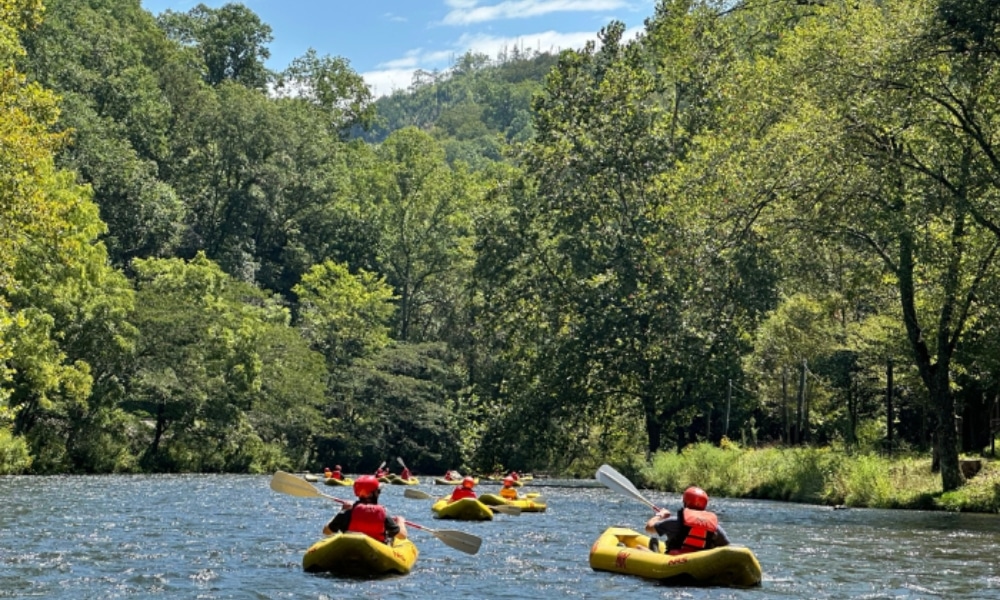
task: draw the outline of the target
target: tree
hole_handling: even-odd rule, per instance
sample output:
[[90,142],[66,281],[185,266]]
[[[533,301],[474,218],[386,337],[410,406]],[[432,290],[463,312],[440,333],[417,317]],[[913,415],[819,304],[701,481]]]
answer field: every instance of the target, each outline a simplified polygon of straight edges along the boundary
[[288,315],[261,299],[262,293],[222,272],[219,267],[200,254],[189,262],[177,259],[135,260],[137,278],[135,323],[140,333],[134,369],[130,374],[126,407],[149,422],[151,430],[143,458],[146,467],[168,470],[219,471],[248,469],[254,457],[250,455],[259,440],[246,426],[246,412],[260,392],[262,363],[260,349],[266,323],[282,322]]
[[[976,299],[995,264],[998,241],[990,215],[996,209],[993,160],[980,132],[992,127],[997,113],[991,98],[997,93],[992,70],[973,65],[964,54],[950,54],[934,34],[934,2],[866,2],[813,8],[814,15],[783,36],[777,54],[749,61],[731,79],[734,104],[743,107],[729,131],[725,172],[749,222],[768,228],[795,227],[837,242],[854,251],[867,252],[884,266],[883,281],[894,289],[911,352],[935,415],[934,443],[945,491],[961,485],[951,370],[969,326],[983,313]],[[744,93],[746,77],[756,78],[752,95]]]
[[[90,396],[95,389],[113,398],[115,365],[120,365],[129,343],[130,329],[124,320],[132,298],[123,278],[108,267],[106,250],[97,238],[106,230],[86,188],[77,184],[75,173],[57,169],[54,158],[67,136],[54,132],[58,115],[54,96],[36,83],[27,84],[23,75],[10,67],[0,73],[0,132],[0,186],[4,199],[0,206],[0,354],[6,359],[0,376],[0,427],[30,442],[34,470],[45,472],[94,468],[78,462],[84,451],[73,452],[82,422],[103,409],[102,399]],[[9,2],[0,9],[0,60],[11,65],[23,52],[15,36],[18,32],[38,24],[40,5],[35,2]],[[13,429],[5,428],[13,417]]]
[[170,131],[174,110],[163,92],[157,71],[173,69],[180,61],[179,53],[135,0],[120,2],[112,0],[55,0],[46,3],[48,14],[42,26],[24,37],[29,55],[22,61],[32,77],[61,95],[62,118],[56,127],[70,131],[71,143],[57,154],[58,165],[75,171],[94,188],[94,199],[109,230],[102,236],[114,264],[122,268],[134,257],[165,256],[174,251],[182,237],[185,207],[172,188],[160,179],[159,168],[167,159]]
[[225,81],[233,81],[252,89],[264,90],[271,76],[264,64],[271,54],[266,45],[272,41],[271,27],[263,23],[255,13],[242,4],[230,3],[214,10],[201,3],[186,13],[180,13],[168,10],[159,15],[158,22],[169,37],[186,46],[195,48],[205,64],[204,80],[210,85],[215,86]]
[[356,175],[355,188],[371,215],[377,234],[376,257],[380,270],[396,291],[398,303],[395,340],[416,342],[436,339],[445,324],[451,321],[460,302],[461,283],[471,266],[471,253],[473,205],[480,193],[479,180],[462,166],[449,166],[440,147],[429,135],[414,128],[407,128],[394,133],[376,149],[371,167]]
[[[724,394],[726,374],[736,372],[741,306],[728,291],[736,289],[735,269],[727,266],[697,220],[697,200],[688,200],[667,176],[687,154],[694,135],[712,121],[701,109],[710,96],[697,77],[720,56],[710,45],[711,36],[684,29],[688,43],[664,37],[677,34],[670,26],[649,24],[650,38],[625,44],[621,23],[601,31],[601,47],[563,53],[534,104],[536,137],[518,154],[526,176],[508,187],[512,211],[484,241],[479,267],[488,279],[508,282],[499,301],[511,370],[518,381],[508,387],[525,395],[517,401],[534,405],[517,411],[539,417],[525,427],[563,429],[562,439],[590,440],[586,428],[597,421],[643,419],[650,453],[672,439],[680,446],[689,435],[710,435],[713,404]],[[710,29],[713,17],[707,12],[693,18],[686,3],[675,3],[661,18],[681,23],[693,19]],[[671,49],[673,62],[661,59],[663,49]]]
[[349,60],[341,57],[318,56],[312,48],[305,55],[296,59],[281,75],[276,86],[277,90],[291,97],[303,98],[321,108],[327,115],[332,129],[343,134],[353,127],[368,128],[373,121],[375,116],[372,93],[362,77],[350,68]]
[[299,325],[305,336],[326,358],[332,372],[359,358],[369,356],[390,343],[388,321],[394,311],[392,289],[376,275],[362,271],[356,275],[351,274],[345,265],[328,261],[313,267],[293,290],[299,299],[300,307]]

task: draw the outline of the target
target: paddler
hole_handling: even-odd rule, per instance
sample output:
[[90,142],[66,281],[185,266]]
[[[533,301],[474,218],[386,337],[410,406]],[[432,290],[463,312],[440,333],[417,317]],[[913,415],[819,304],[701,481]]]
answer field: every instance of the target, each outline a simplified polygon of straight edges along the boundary
[[[709,498],[704,490],[693,485],[685,490],[682,496],[683,508],[673,517],[668,509],[662,509],[646,523],[645,530],[651,534],[667,536],[667,554],[680,554],[729,545],[729,540],[715,514],[706,510]],[[659,538],[651,537],[650,542],[650,549],[659,553]]]
[[500,496],[508,500],[515,500],[518,498],[519,494],[517,490],[514,486],[515,481],[513,477],[508,476],[503,479],[503,486],[500,491]]
[[346,508],[336,515],[322,530],[325,535],[346,531],[363,533],[383,543],[390,543],[394,539],[406,539],[408,534],[403,516],[389,517],[385,507],[378,504],[381,486],[377,478],[370,475],[363,475],[354,480],[353,489],[358,499],[350,508]]
[[449,502],[453,502],[465,498],[478,498],[474,490],[473,490],[475,483],[474,477],[467,476],[462,479],[461,484],[454,489],[449,499]]

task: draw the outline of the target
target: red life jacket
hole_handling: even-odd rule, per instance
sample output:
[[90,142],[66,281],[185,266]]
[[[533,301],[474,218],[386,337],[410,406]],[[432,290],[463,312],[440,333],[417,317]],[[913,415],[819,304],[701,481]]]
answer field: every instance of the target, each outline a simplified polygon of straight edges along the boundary
[[718,519],[715,513],[684,508],[679,513],[683,523],[689,530],[679,549],[672,551],[672,555],[698,551],[706,549],[710,533],[714,534],[718,528]]
[[375,504],[367,504],[355,503],[351,511],[351,516],[348,531],[363,533],[383,543],[386,541],[385,522],[387,515],[385,507]]
[[465,488],[460,486],[456,487],[451,496],[450,500],[454,501],[465,498],[471,498],[475,499],[477,497],[475,492],[471,489]]
[[341,471],[334,471],[330,474],[330,478],[332,478],[338,480],[342,480],[343,478]]
[[412,477],[411,473],[408,468],[404,468],[402,472],[401,473],[401,478],[405,480],[410,480]]

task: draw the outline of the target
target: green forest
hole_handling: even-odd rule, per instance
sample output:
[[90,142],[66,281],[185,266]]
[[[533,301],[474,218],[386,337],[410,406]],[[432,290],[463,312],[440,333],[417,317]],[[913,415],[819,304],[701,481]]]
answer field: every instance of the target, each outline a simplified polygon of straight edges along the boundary
[[846,452],[933,456],[944,492],[963,486],[960,456],[991,454],[1000,421],[1000,10],[993,0],[661,0],[634,40],[613,21],[584,49],[461,56],[447,72],[415,72],[411,87],[377,99],[346,58],[308,52],[279,72],[266,68],[272,29],[242,4],[152,15],[135,0],[0,0],[0,474],[315,471],[334,461],[360,473],[398,455],[418,474],[454,469],[589,474],[602,462],[629,463],[705,443],[753,448],[843,448]]

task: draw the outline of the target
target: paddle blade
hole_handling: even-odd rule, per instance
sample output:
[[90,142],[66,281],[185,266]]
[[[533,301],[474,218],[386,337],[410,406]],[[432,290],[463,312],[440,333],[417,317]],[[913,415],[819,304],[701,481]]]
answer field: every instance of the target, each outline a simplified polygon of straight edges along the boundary
[[312,484],[290,473],[279,471],[274,474],[271,480],[270,485],[271,489],[280,493],[301,497],[317,497],[324,496]]
[[402,458],[401,457],[397,457],[397,460],[398,464],[404,468],[406,468],[406,466]]
[[404,497],[412,499],[420,499],[424,500],[432,498],[431,495],[416,489],[410,488],[406,488],[404,491]]
[[522,511],[519,507],[506,505],[496,505],[489,507],[495,512],[497,512],[511,516],[520,516]]
[[435,530],[432,534],[444,543],[449,546],[465,553],[474,555],[478,553],[482,543],[482,539],[476,536],[457,530]]
[[660,509],[643,496],[627,478],[622,475],[609,465],[605,464],[600,467],[595,476],[598,481],[610,489],[631,497],[648,506],[655,511],[659,511]]

